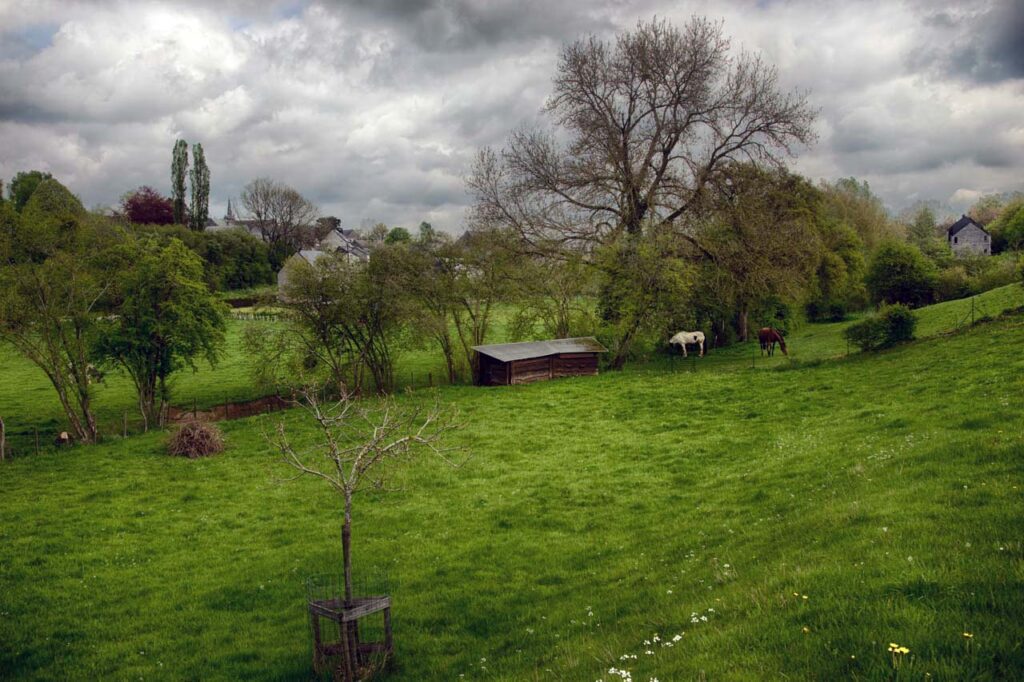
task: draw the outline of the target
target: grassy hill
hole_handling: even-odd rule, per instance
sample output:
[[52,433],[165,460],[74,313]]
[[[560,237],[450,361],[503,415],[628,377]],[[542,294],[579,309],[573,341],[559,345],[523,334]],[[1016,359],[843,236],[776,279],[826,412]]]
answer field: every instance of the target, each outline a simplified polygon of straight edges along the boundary
[[[404,493],[358,497],[354,531],[357,569],[386,569],[395,603],[396,660],[389,680],[619,680],[608,669],[627,669],[634,680],[719,679],[977,679],[1020,677],[1024,667],[1024,320],[1020,315],[879,353],[846,356],[839,325],[811,326],[791,339],[793,361],[778,356],[749,371],[750,347],[714,353],[692,373],[687,363],[653,362],[634,371],[510,388],[448,387],[440,398],[459,407],[466,427],[453,437],[473,458],[458,471],[423,463],[406,472]],[[338,502],[318,480],[279,481],[291,475],[266,448],[260,433],[282,417],[301,431],[300,414],[288,413],[224,424],[229,450],[206,461],[183,461],[163,456],[161,433],[11,461],[0,469],[0,664],[4,677],[36,679],[305,679],[310,669],[303,578],[338,566]],[[964,301],[922,310],[921,332],[933,336],[963,318]],[[991,308],[1020,306],[1021,289],[990,291]],[[910,649],[893,659],[890,641]]]

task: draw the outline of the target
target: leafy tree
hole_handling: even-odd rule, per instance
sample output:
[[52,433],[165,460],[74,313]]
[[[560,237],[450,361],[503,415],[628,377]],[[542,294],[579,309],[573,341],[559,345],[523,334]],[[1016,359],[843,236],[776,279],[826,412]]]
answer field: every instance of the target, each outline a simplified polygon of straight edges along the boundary
[[[712,255],[693,229],[723,167],[737,160],[776,163],[794,144],[811,141],[814,113],[802,96],[781,92],[775,69],[749,54],[731,55],[729,41],[719,25],[697,16],[680,28],[656,19],[618,36],[612,44],[593,36],[563,47],[546,110],[559,130],[523,129],[513,132],[503,152],[481,150],[468,181],[476,200],[471,218],[476,225],[511,227],[532,249],[560,245],[622,249],[627,262],[638,264],[646,259],[633,256],[662,243],[678,254],[682,243],[690,244],[698,260]],[[628,353],[631,336],[647,323],[643,320],[625,320],[615,346]],[[609,281],[603,290],[616,293],[624,309],[647,315],[648,306],[621,297],[628,289]],[[643,282],[643,274],[629,272],[613,261],[603,261],[612,267],[604,273],[606,278],[622,276],[633,282]],[[624,356],[616,354],[615,366]]]
[[191,185],[190,226],[193,231],[205,231],[209,214],[210,172],[205,160],[205,155],[201,144],[197,143],[193,145],[193,167],[191,171]]
[[781,300],[796,301],[802,299],[811,280],[821,246],[816,227],[818,192],[805,179],[782,170],[766,171],[749,164],[736,163],[723,168],[724,186],[713,195],[710,218],[698,232],[702,244],[711,255],[717,274],[713,285],[727,291],[734,302],[740,340],[748,339],[749,313],[763,307],[770,301]]
[[898,227],[890,218],[880,198],[873,194],[868,183],[849,176],[831,183],[823,182],[820,186],[824,201],[823,206],[826,218],[833,224],[846,226],[853,229],[868,251],[873,251],[881,242],[899,237]]
[[186,177],[188,165],[188,146],[186,140],[178,139],[175,144],[173,149],[171,170],[172,190],[171,196],[173,204],[173,218],[175,224],[183,224],[187,223],[185,194],[186,188]]
[[932,300],[936,277],[935,267],[915,246],[895,241],[888,241],[881,244],[871,260],[866,277],[866,283],[873,302],[877,303],[902,304],[915,307],[927,304]]
[[309,372],[321,367],[327,372],[329,385],[340,393],[359,393],[366,389],[369,377],[378,392],[390,392],[394,385],[394,352],[406,320],[404,309],[407,299],[400,286],[400,278],[394,260],[381,253],[367,263],[351,262],[337,254],[327,254],[310,263],[297,258],[286,263],[287,279],[281,291],[281,304],[289,310],[285,344],[292,352],[284,352],[269,337],[253,347],[263,358],[271,354],[281,359],[300,357],[303,365],[299,370]]
[[174,208],[171,200],[161,195],[155,190],[148,186],[143,186],[124,195],[121,200],[121,211],[131,223],[142,224],[166,225],[174,223]]
[[387,244],[392,244],[412,241],[411,240],[411,234],[405,227],[393,227],[388,233],[384,241]]
[[1024,250],[1024,199],[1018,199],[1007,204],[997,218],[989,224],[988,229],[992,236],[992,249],[994,253],[1010,250]]
[[382,223],[377,223],[370,227],[366,234],[366,241],[372,246],[378,246],[384,243],[389,233],[388,227]]
[[45,180],[52,179],[52,175],[47,172],[34,170],[18,172],[12,180],[8,189],[10,199],[16,211],[22,211],[38,186]]
[[826,219],[818,225],[823,248],[814,276],[805,310],[808,318],[813,321],[839,321],[845,318],[848,311],[862,308],[867,300],[867,293],[863,282],[866,268],[863,243],[853,229],[843,224],[836,224]]
[[425,244],[429,244],[435,241],[438,237],[437,232],[429,222],[424,221],[420,223],[418,230],[418,241]]
[[170,395],[168,379],[174,372],[184,367],[196,368],[196,360],[204,357],[212,366],[217,360],[225,331],[225,307],[210,291],[203,280],[203,262],[179,240],[171,239],[165,246],[150,238],[129,241],[121,247],[121,269],[114,298],[118,316],[104,323],[94,348],[96,357],[125,369],[136,387],[139,408],[147,427],[161,424]]
[[663,335],[665,321],[675,316],[680,301],[685,301],[690,297],[695,267],[686,260],[675,256],[673,249],[675,243],[671,236],[648,232],[643,235],[630,235],[615,243],[599,249],[595,255],[597,267],[601,270],[603,277],[599,285],[599,313],[602,323],[600,336],[612,353],[608,363],[612,369],[621,369],[632,353],[638,341],[651,334]]
[[907,232],[908,241],[915,246],[924,254],[938,264],[948,264],[952,257],[951,252],[944,240],[940,238],[934,212],[929,205],[922,205],[916,212],[908,227]]
[[203,260],[204,278],[211,290],[219,291],[250,288],[275,282],[269,246],[243,229],[195,232],[181,225],[156,226],[152,225],[134,225],[134,234],[153,236],[164,246],[173,238],[178,239]]
[[597,327],[597,317],[591,300],[596,292],[596,269],[586,262],[583,254],[568,252],[561,258],[546,256],[524,257],[519,259],[514,273],[516,313],[510,326],[513,335],[519,338],[533,338],[538,328],[544,338],[563,338],[593,334]]
[[95,330],[96,317],[106,293],[117,276],[116,269],[107,266],[104,259],[112,238],[103,224],[90,219],[79,201],[55,179],[46,179],[39,183],[19,217],[8,204],[0,207],[0,256],[4,258],[0,273],[0,337],[43,371],[54,387],[74,438],[86,442],[96,442],[98,432],[92,408],[92,376],[89,363],[89,352]]

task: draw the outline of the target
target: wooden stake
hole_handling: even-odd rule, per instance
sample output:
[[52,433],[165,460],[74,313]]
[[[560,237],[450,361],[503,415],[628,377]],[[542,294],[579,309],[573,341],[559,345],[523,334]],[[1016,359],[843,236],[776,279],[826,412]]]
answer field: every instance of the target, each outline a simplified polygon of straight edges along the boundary
[[0,461],[5,461],[5,425],[1,416],[0,418]]

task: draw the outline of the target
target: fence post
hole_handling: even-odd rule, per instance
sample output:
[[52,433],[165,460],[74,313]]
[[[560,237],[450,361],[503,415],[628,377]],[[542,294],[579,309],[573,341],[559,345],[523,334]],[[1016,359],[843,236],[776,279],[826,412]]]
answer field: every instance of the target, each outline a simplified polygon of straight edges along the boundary
[[38,428],[34,427],[35,452],[37,456],[39,453],[39,441]]
[[428,373],[428,386],[433,388],[432,372],[430,373]]
[[755,369],[756,352],[752,344],[751,349],[751,369]]
[[195,397],[193,400],[193,419],[197,419],[197,403]]
[[5,443],[6,439],[5,434],[5,425],[1,416],[0,419],[0,461],[5,461]]

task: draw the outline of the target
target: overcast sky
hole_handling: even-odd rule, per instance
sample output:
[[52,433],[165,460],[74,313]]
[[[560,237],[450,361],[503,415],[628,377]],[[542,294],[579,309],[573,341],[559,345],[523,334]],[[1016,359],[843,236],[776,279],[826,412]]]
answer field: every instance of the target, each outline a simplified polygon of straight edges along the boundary
[[219,217],[248,180],[264,175],[289,183],[349,227],[369,220],[413,227],[423,220],[459,232],[468,198],[462,181],[475,148],[502,145],[510,129],[538,118],[561,44],[588,33],[610,36],[654,15],[682,22],[693,13],[721,19],[735,47],[759,52],[778,67],[784,86],[806,90],[819,111],[817,143],[794,158],[794,169],[815,179],[851,176],[867,180],[892,209],[933,198],[963,211],[979,194],[1024,189],[1024,2],[856,2],[710,2],[590,0],[487,1],[483,0],[354,0],[347,2],[97,2],[0,0],[0,177],[7,183],[17,170],[48,169],[89,205],[115,205],[126,190],[146,183],[168,194],[171,150],[176,137],[203,144],[212,175],[211,214]]

